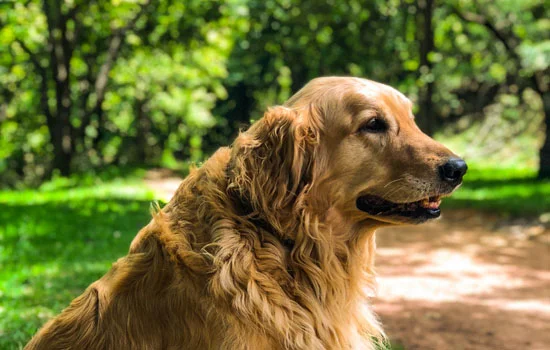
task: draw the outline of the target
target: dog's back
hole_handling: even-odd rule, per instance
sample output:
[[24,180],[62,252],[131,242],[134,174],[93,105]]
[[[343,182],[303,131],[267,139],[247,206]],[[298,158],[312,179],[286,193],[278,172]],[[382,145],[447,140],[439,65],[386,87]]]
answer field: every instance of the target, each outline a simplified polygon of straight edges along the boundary
[[[189,275],[185,282],[155,234],[148,232],[150,236],[135,245],[133,252],[117,261],[106,275],[88,287],[84,293],[73,301],[60,315],[43,327],[26,347],[28,349],[160,349],[183,344],[187,348],[203,349],[209,347],[210,338],[203,337],[195,330],[207,328],[203,317],[204,311],[198,298],[200,286],[199,279]],[[154,230],[157,226],[154,222],[143,230]]]
[[[141,230],[132,243],[129,254],[117,261],[106,275],[92,284],[59,315],[44,326],[27,345],[25,349],[150,349],[177,348],[202,349],[217,348],[213,344],[219,342],[216,338],[221,332],[214,323],[209,321],[212,304],[205,293],[208,276],[212,270],[211,263],[200,254],[196,253],[188,238],[196,239],[196,234],[183,230],[173,231],[172,227],[178,227],[178,219],[172,222],[165,212],[156,212],[151,222]],[[189,193],[206,177],[201,176],[209,165],[205,165],[195,176],[191,175],[178,191],[178,200],[189,206],[182,220],[197,216],[196,210],[202,199]],[[199,227],[203,225],[197,218],[192,226]]]

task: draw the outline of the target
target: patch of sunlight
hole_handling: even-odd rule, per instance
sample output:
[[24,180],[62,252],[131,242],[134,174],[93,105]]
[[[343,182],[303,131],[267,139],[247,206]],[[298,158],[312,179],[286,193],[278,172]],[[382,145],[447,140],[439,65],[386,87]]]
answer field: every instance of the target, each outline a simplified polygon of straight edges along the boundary
[[550,315],[550,303],[548,300],[544,301],[534,299],[528,300],[520,300],[498,299],[492,299],[484,302],[484,304],[500,309],[514,311],[521,311],[538,313],[542,313]]
[[141,200],[149,200],[153,198],[155,193],[140,183],[109,183],[107,184],[102,184],[86,187],[81,187],[51,191],[30,190],[18,191],[0,191],[0,203],[25,204],[39,204],[55,202],[64,202],[77,200],[94,199],[118,199]]
[[427,255],[423,253],[418,257],[411,256],[411,261],[422,261],[421,265],[413,269],[412,274],[404,275],[383,276],[378,277],[379,285],[379,298],[386,300],[420,300],[434,302],[449,302],[462,300],[469,296],[490,293],[496,290],[508,290],[529,285],[526,280],[515,276],[514,271],[509,271],[500,265],[483,263],[474,260],[468,255],[444,249],[439,249]]

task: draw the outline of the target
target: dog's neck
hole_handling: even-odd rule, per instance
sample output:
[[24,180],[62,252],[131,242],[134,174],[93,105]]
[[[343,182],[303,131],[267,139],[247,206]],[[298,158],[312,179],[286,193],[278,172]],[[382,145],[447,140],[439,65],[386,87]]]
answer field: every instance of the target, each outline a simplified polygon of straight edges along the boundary
[[[217,230],[218,234],[239,236],[241,224],[247,221],[242,227],[243,240],[225,239],[224,235],[215,237],[218,247],[224,246],[239,251],[219,250],[223,256],[219,261],[241,267],[238,271],[248,271],[247,259],[242,256],[253,256],[257,264],[253,266],[257,271],[253,280],[246,274],[236,274],[231,277],[240,283],[234,284],[246,286],[261,279],[263,283],[272,284],[274,290],[282,288],[282,296],[292,299],[300,313],[309,314],[315,319],[331,320],[326,324],[317,324],[315,332],[328,344],[332,344],[333,337],[338,337],[344,345],[353,332],[375,335],[379,334],[376,322],[369,312],[366,316],[357,314],[364,299],[364,287],[374,289],[374,273],[372,269],[372,258],[374,254],[373,230],[365,230],[336,209],[324,210],[321,214],[305,209],[298,213],[276,211],[279,222],[270,222],[267,215],[249,201],[244,190],[231,187],[231,174],[229,154],[218,154],[220,161],[206,164],[190,180],[207,183],[184,187],[189,190],[185,196],[191,201],[199,197],[210,198],[209,205],[216,205],[217,211],[228,211],[227,217],[235,217],[231,231]],[[233,289],[224,289],[220,282],[219,297],[228,298],[235,297]],[[181,191],[182,198],[173,202],[188,211],[189,204]],[[207,220],[200,227],[211,225],[211,217],[202,217],[198,220]],[[275,247],[279,241],[279,252]]]
[[[259,228],[265,233],[275,237],[288,252],[292,251],[296,244],[296,235],[299,224],[297,221],[302,220],[289,212],[293,217],[285,218],[281,217],[282,220],[297,223],[287,226],[293,226],[294,230],[278,230],[276,226],[284,226],[279,222],[274,225],[262,215],[262,212],[254,208],[247,196],[234,188],[226,189],[226,193],[236,213],[240,216],[245,218]],[[345,215],[341,214],[333,208],[325,211],[322,221],[327,227],[331,226],[333,236],[335,240],[355,247],[358,252],[362,249],[356,246],[363,246],[365,241],[364,237],[372,237],[377,227],[379,226],[370,221],[354,224],[345,219]],[[231,173],[231,164],[229,161],[225,167],[225,175],[227,183],[230,181]],[[348,257],[338,252],[334,252],[344,265],[348,265]]]
[[[240,192],[234,188],[227,189],[227,194],[235,210],[238,215],[244,217],[265,232],[275,237],[286,249],[290,250],[294,247],[295,241],[293,237],[288,236],[286,232],[281,232],[275,228],[275,226],[266,219],[264,217],[260,211],[254,209],[253,205],[247,197],[247,195]],[[228,163],[225,170],[227,180],[229,181],[231,174],[231,165]]]

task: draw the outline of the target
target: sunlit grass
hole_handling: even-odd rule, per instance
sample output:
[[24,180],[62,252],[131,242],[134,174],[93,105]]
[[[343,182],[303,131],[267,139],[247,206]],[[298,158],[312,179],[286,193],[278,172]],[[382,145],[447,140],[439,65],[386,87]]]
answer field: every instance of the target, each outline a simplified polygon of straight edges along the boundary
[[57,202],[68,202],[88,200],[98,200],[111,198],[124,199],[132,199],[146,197],[152,193],[139,181],[132,181],[126,182],[122,180],[118,180],[110,183],[95,185],[66,189],[53,189],[48,191],[42,190],[4,191],[0,191],[0,204],[10,203],[25,204],[37,204]]
[[470,208],[511,214],[516,216],[523,215],[532,216],[550,212],[550,180],[541,181],[536,179],[536,169],[517,167],[502,168],[486,167],[482,164],[469,164],[470,168],[464,179],[464,184],[452,196],[444,201],[444,206],[450,208]]
[[56,180],[37,190],[11,191],[0,191],[0,280],[0,349],[19,349],[45,321],[62,310],[92,282],[104,274],[116,259],[126,254],[131,241],[139,229],[149,221],[149,208],[153,195],[136,176],[129,179],[97,180],[85,183],[81,188],[64,180]]

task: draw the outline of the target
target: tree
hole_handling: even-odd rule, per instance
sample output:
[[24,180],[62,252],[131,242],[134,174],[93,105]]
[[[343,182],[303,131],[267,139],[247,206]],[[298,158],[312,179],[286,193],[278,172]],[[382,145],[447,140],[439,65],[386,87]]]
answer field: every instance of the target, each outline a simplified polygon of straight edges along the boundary
[[416,14],[417,22],[416,36],[419,43],[419,59],[420,63],[419,70],[422,86],[419,92],[418,105],[419,105],[418,120],[420,126],[425,133],[429,135],[433,135],[437,128],[437,117],[435,114],[433,99],[435,84],[432,71],[433,65],[430,55],[434,53],[435,47],[434,40],[433,23],[434,0],[418,0]]
[[414,2],[360,1],[335,2],[310,0],[285,1],[279,0],[254,0],[248,2],[249,14],[249,29],[242,41],[234,49],[228,61],[229,76],[224,83],[228,90],[228,99],[218,101],[216,112],[226,117],[226,123],[216,129],[216,134],[209,135],[215,145],[222,135],[230,135],[252,119],[258,118],[267,106],[282,103],[311,79],[325,75],[350,75],[363,76],[393,85],[403,90],[415,93],[413,86],[416,82],[415,69],[403,69],[404,62],[409,60],[409,48],[406,42],[415,38],[403,38],[409,27],[408,7],[414,7]]
[[[75,150],[93,116],[101,122],[102,116],[102,108],[111,69],[118,57],[128,32],[132,30],[149,5],[149,0],[134,4],[127,3],[123,12],[113,8],[105,8],[109,5],[90,2],[63,2],[52,0],[44,0],[41,4],[37,2],[30,2],[25,6],[19,3],[15,4],[16,12],[30,11],[35,17],[34,22],[28,23],[20,21],[17,17],[8,16],[3,24],[3,31],[11,34],[10,46],[23,51],[31,64],[39,84],[39,112],[45,116],[53,153],[52,167],[59,170],[62,175],[69,175]],[[112,22],[111,26],[102,18],[99,9],[108,11],[107,20],[113,20],[114,16],[122,14],[117,22]],[[86,62],[85,74],[74,72],[76,64]],[[31,25],[46,34],[34,33],[25,30],[25,26]]]
[[512,62],[512,66],[506,71],[508,85],[519,85],[519,96],[526,89],[532,89],[538,94],[542,102],[543,122],[546,129],[546,135],[545,140],[539,152],[539,178],[550,178],[550,96],[548,76],[548,68],[550,64],[550,37],[542,24],[550,14],[548,7],[542,1],[494,3],[490,2],[482,3],[475,1],[471,8],[460,6],[460,3],[451,5],[452,10],[463,22],[476,24],[483,27],[489,33],[492,40],[501,46],[508,59]]
[[[282,103],[310,79],[325,75],[350,75],[366,77],[394,86],[415,102],[418,124],[429,134],[470,130],[463,138],[474,143],[478,157],[491,155],[517,136],[530,132],[535,140],[542,137],[528,125],[537,125],[542,115],[548,130],[548,75],[550,42],[547,29],[548,8],[542,0],[517,1],[503,0],[399,0],[395,1],[233,0],[210,1],[196,0],[115,0],[68,1],[28,0],[24,2],[0,2],[7,10],[0,12],[0,179],[12,184],[20,180],[37,183],[57,168],[62,174],[112,164],[175,164],[175,160],[201,160],[205,154],[230,141],[240,128],[261,116],[267,106]],[[549,177],[550,141],[549,136],[540,149],[540,177]]]
[[[57,168],[63,176],[69,174],[75,167],[79,169],[122,161],[147,162],[140,157],[160,158],[161,148],[170,153],[182,151],[182,156],[198,158],[201,150],[201,136],[216,122],[210,111],[215,100],[226,95],[220,80],[227,75],[223,58],[230,53],[234,39],[242,29],[243,7],[240,0],[213,2],[191,0],[184,3],[168,0],[74,1],[32,0],[24,3],[10,3],[11,9],[0,12],[0,59],[8,71],[0,71],[0,79],[10,82],[1,88],[0,105],[5,112],[0,131],[10,146],[0,158],[0,170],[14,164],[18,174],[31,174],[23,169],[32,165],[38,174],[47,174]],[[137,141],[142,149],[135,156],[120,154],[121,146]],[[41,136],[31,149],[25,143],[25,139],[34,131]],[[191,146],[191,151],[182,150],[185,143]],[[46,134],[41,125],[46,125]]]

